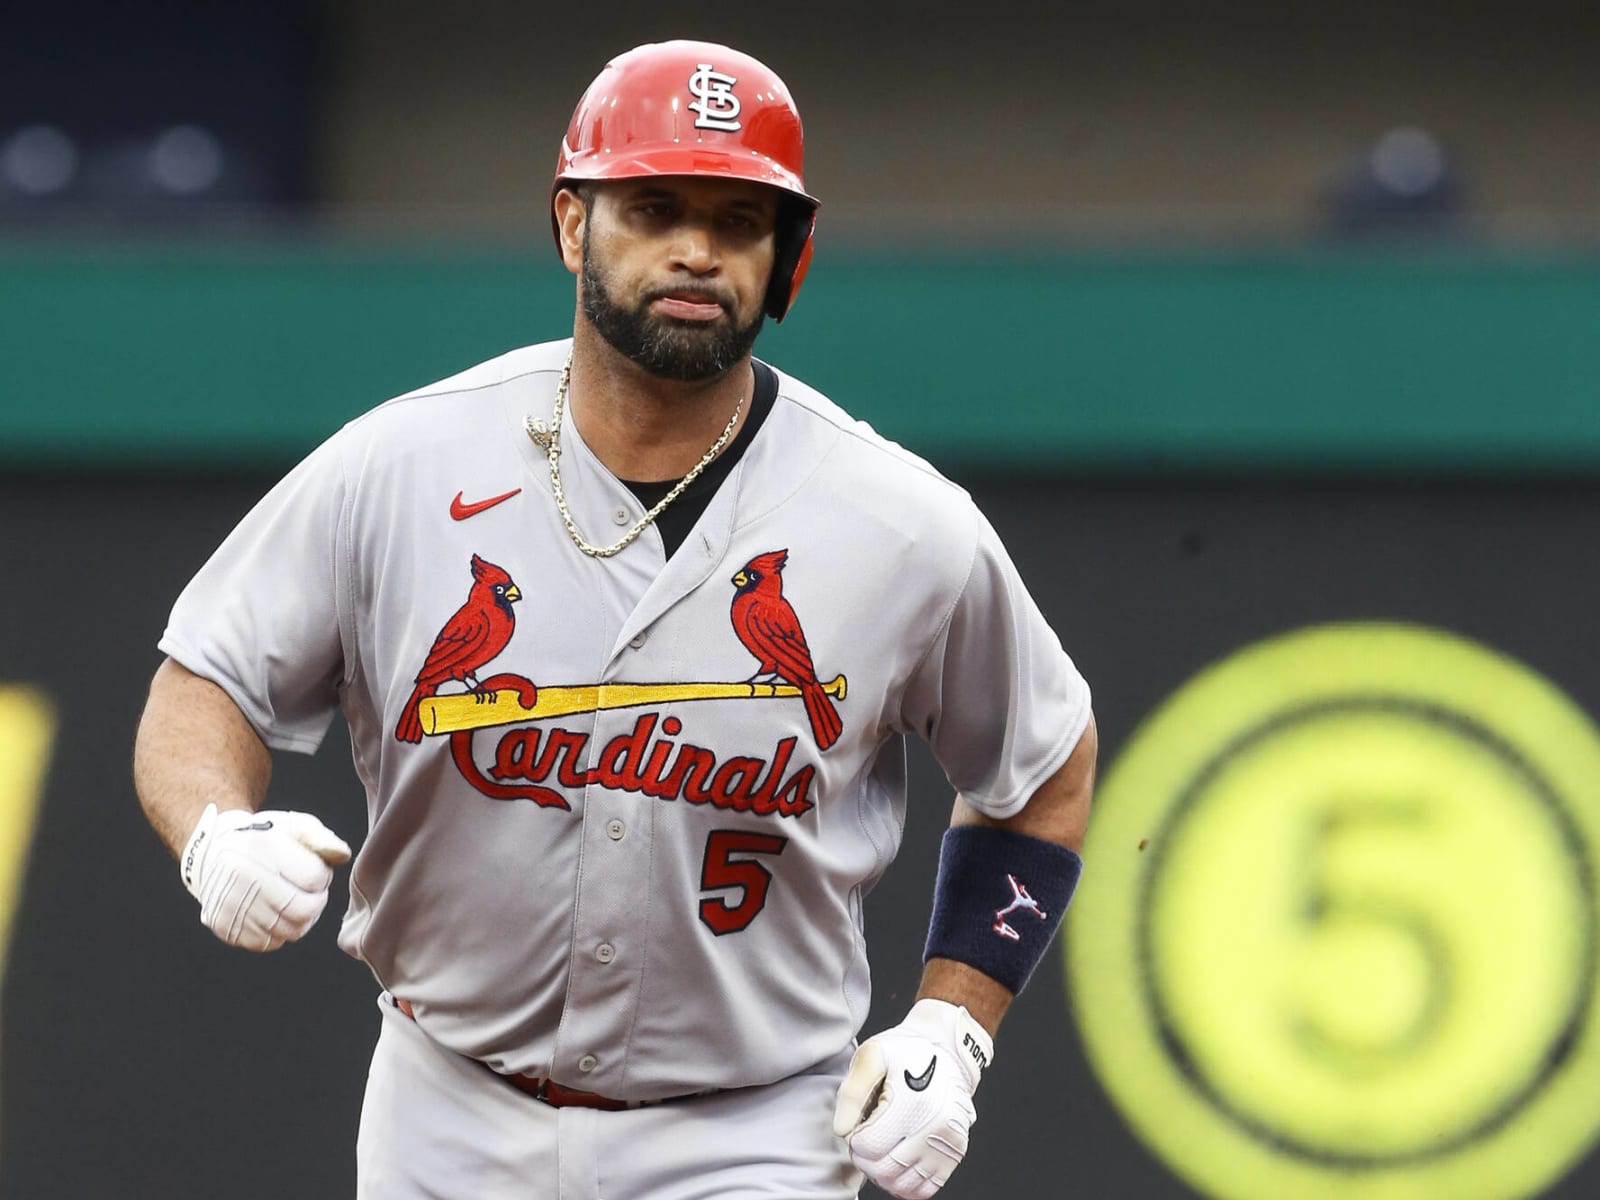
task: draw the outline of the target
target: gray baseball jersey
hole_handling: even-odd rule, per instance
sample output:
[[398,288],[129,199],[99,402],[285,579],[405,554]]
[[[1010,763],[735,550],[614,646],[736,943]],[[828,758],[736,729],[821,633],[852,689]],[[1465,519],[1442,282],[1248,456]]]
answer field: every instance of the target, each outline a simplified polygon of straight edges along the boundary
[[[904,737],[924,736],[954,786],[983,813],[1008,817],[1065,761],[1089,719],[1089,691],[1022,584],[996,535],[964,492],[805,385],[782,374],[773,410],[684,543],[668,560],[654,528],[609,560],[580,554],[561,521],[544,452],[525,431],[526,416],[549,417],[568,341],[523,348],[381,406],[346,426],[295,468],[239,525],[178,599],[160,648],[225,689],[271,747],[310,752],[342,709],[371,827],[353,865],[340,945],[413,1006],[419,1026],[444,1046],[505,1072],[538,1074],[622,1100],[773,1082],[839,1053],[854,1037],[869,1007],[861,898],[896,855],[905,813]],[[563,490],[578,528],[595,544],[613,541],[643,515],[638,500],[587,449],[568,415],[561,430]]]

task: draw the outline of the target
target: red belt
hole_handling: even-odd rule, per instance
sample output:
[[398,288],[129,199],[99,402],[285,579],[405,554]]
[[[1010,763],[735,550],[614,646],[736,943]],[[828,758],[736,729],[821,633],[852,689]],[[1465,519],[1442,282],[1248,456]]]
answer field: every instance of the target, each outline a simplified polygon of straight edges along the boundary
[[[559,1108],[572,1106],[598,1109],[608,1111],[618,1111],[639,1107],[641,1103],[613,1099],[594,1093],[566,1087],[548,1078],[527,1074],[506,1074],[496,1071],[486,1064],[479,1062],[483,1069],[521,1091],[551,1106]],[[395,998],[395,1006],[405,1015],[415,1021],[414,1007],[406,1000]]]

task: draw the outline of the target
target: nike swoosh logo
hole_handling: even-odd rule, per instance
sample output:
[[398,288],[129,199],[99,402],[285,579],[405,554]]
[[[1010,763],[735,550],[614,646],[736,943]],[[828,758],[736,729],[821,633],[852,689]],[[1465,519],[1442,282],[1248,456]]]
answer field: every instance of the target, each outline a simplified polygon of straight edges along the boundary
[[930,1084],[937,1064],[937,1054],[930,1061],[927,1067],[920,1075],[913,1077],[908,1070],[903,1072],[906,1084],[912,1090],[918,1092],[925,1091]]
[[470,503],[463,503],[463,492],[458,492],[450,505],[450,514],[453,519],[460,521],[467,519],[518,495],[522,489],[519,487],[501,495]]
[[241,831],[267,831],[273,829],[273,824],[271,820],[262,820],[246,826],[239,827]]

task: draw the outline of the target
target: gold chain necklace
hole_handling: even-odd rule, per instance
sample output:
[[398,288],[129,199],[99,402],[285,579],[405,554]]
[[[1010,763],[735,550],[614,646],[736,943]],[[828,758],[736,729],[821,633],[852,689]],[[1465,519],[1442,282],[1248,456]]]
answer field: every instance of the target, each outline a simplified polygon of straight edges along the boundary
[[564,496],[559,472],[560,446],[560,428],[569,388],[572,357],[570,351],[557,388],[551,423],[547,426],[543,420],[530,415],[525,417],[525,429],[531,439],[545,450],[550,469],[552,489],[559,513],[572,540],[579,550],[590,557],[605,558],[614,556],[629,545],[695,480],[723,449],[729,440],[741,414],[744,401],[742,393],[730,419],[718,438],[696,465],[616,543],[607,547],[597,547],[586,541],[577,528]]

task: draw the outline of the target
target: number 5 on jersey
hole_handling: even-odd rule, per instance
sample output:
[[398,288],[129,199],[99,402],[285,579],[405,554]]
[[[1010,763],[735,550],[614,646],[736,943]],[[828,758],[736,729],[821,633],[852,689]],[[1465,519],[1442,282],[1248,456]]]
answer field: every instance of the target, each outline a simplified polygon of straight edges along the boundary
[[702,892],[736,888],[742,891],[735,904],[729,896],[706,897],[699,905],[699,918],[718,936],[746,929],[764,907],[773,875],[765,865],[747,858],[733,859],[734,854],[781,854],[790,839],[777,835],[730,830],[714,830],[708,835],[701,877]]

